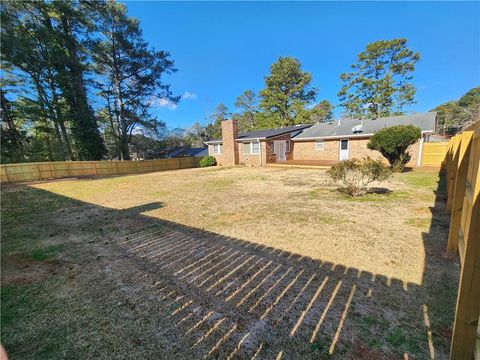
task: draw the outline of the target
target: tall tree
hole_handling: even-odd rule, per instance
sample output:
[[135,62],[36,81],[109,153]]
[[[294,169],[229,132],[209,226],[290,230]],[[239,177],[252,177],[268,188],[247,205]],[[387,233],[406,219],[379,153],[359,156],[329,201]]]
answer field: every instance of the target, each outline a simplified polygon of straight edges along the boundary
[[195,122],[192,126],[185,131],[185,135],[184,136],[186,144],[187,144],[193,147],[204,147],[204,141],[209,140],[209,137],[207,133],[206,127],[202,126],[199,122]]
[[19,75],[27,80],[13,87],[19,92],[18,97],[29,103],[32,117],[37,134],[43,134],[48,147],[48,160],[61,160],[78,158],[83,159],[100,159],[104,152],[103,142],[98,131],[96,120],[88,103],[84,81],[85,53],[82,48],[83,39],[90,28],[87,14],[88,4],[80,1],[65,2],[61,1],[25,1],[2,3],[2,61],[10,66],[6,69],[12,74]]
[[172,95],[169,85],[164,83],[161,79],[163,75],[177,71],[168,53],[164,51],[154,51],[143,38],[138,20],[127,16],[125,5],[109,0],[99,6],[98,30],[101,37],[95,42],[93,57],[97,74],[100,78],[97,84],[101,94],[105,100],[105,106],[111,126],[111,131],[115,139],[120,157],[126,160],[130,159],[129,150],[129,144],[134,130],[139,127],[155,130],[161,123],[151,116],[149,112],[151,106],[160,101],[178,102],[179,98]]
[[310,114],[311,114],[310,119],[311,117],[312,122],[325,122],[330,121],[333,117],[333,110],[334,106],[327,100],[322,100],[316,105],[311,109]]
[[438,106],[433,110],[438,112],[437,132],[444,135],[450,133],[455,133],[475,121],[480,120],[480,87],[476,87],[471,89],[458,100],[445,103]]
[[0,106],[1,140],[1,162],[4,163],[21,162],[25,160],[25,144],[27,140],[25,132],[18,129],[13,108],[11,102],[7,98],[3,89],[0,89]]
[[53,69],[53,60],[57,61],[61,54],[57,54],[58,44],[55,33],[45,24],[50,23],[50,4],[40,1],[38,2],[11,2],[2,4],[2,58],[3,68],[10,80],[8,85],[19,98],[23,104],[28,103],[29,110],[36,112],[32,126],[36,126],[39,131],[44,133],[49,142],[49,151],[48,160],[64,160],[71,157],[70,139],[66,131],[61,109],[62,105],[58,100],[59,95],[57,83],[56,73]]
[[210,123],[206,127],[206,132],[208,139],[216,139],[222,137],[221,126],[221,122],[228,119],[229,114],[228,109],[225,104],[221,103],[217,105],[217,106],[210,116]]
[[79,39],[87,36],[89,31],[95,30],[90,20],[94,13],[87,2],[78,1],[53,1],[52,5],[58,22],[57,30],[60,34],[65,55],[60,64],[55,64],[56,68],[60,70],[61,78],[60,85],[69,108],[69,116],[72,121],[72,134],[76,141],[79,158],[83,160],[100,160],[106,152],[98,127],[97,121],[92,108],[88,102],[84,78],[85,65],[82,61],[82,45]]
[[407,47],[407,39],[381,40],[368,44],[365,50],[358,54],[357,63],[351,65],[352,72],[342,73],[339,78],[345,83],[338,94],[341,104],[351,116],[355,116],[376,118],[396,114],[401,114],[405,106],[414,103],[416,89],[410,82],[416,64],[420,59],[420,55]]
[[270,68],[270,74],[265,79],[265,89],[260,92],[261,99],[260,106],[266,113],[266,115],[273,118],[273,122],[278,126],[286,126],[304,122],[308,113],[305,108],[307,104],[315,100],[317,91],[310,86],[312,78],[311,74],[303,71],[300,63],[297,59],[289,57],[280,57]]
[[235,114],[238,121],[238,126],[240,131],[250,131],[256,128],[255,117],[258,112],[258,98],[256,94],[251,90],[246,90],[240,95],[236,98],[235,105],[236,108],[241,110],[240,114]]

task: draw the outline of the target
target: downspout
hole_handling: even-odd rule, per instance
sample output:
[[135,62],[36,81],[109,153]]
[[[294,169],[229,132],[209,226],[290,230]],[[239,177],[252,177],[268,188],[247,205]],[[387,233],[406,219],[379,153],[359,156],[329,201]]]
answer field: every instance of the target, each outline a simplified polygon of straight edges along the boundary
[[257,138],[257,140],[259,144],[259,150],[260,162],[260,166],[263,166],[262,161],[262,147],[260,139]]
[[417,167],[420,167],[421,165],[421,160],[423,152],[424,137],[423,133],[422,136],[420,140],[419,149],[419,151],[417,161]]

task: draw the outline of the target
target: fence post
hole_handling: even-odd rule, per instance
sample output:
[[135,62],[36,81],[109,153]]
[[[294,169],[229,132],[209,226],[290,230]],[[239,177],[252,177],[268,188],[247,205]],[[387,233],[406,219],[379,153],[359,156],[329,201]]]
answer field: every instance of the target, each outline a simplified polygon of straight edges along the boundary
[[447,202],[447,209],[451,212],[452,208],[453,196],[455,187],[456,179],[456,173],[458,165],[458,151],[460,144],[461,134],[458,134],[453,137],[452,150],[452,155],[450,164],[449,168],[448,179]]
[[448,240],[447,251],[452,252],[456,251],[458,248],[458,244],[460,224],[464,197],[466,188],[465,184],[467,176],[468,168],[470,157],[470,149],[473,132],[471,131],[464,131],[460,136],[457,151],[457,158],[454,183],[452,194],[451,211],[451,218],[449,236]]
[[457,298],[457,303],[452,337],[450,359],[454,360],[473,359],[476,344],[477,328],[479,320],[480,304],[480,164],[480,123],[475,132],[471,147],[468,180],[467,190],[464,203],[465,219],[462,219],[463,240],[464,244],[463,255],[463,260],[461,263],[461,271],[460,280]]

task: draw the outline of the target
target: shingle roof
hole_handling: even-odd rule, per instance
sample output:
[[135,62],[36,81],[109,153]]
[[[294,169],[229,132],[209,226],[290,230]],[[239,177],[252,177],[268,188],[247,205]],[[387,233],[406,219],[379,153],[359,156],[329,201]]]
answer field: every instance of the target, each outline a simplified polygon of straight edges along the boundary
[[[282,127],[283,128],[266,129],[251,131],[253,132],[240,133],[236,139],[238,141],[243,141],[257,139],[266,139],[282,135],[289,133],[295,133],[300,132],[305,129],[312,126],[310,123],[306,125],[298,125]],[[222,139],[214,139],[204,142],[207,143],[222,142]],[[298,134],[292,134],[293,137]]]
[[[374,120],[370,119],[358,120],[360,119],[345,119],[337,120],[326,123],[318,123],[298,134],[293,140],[305,140],[319,138],[349,137],[371,135],[383,128],[398,125],[413,125],[419,127],[422,131],[431,132],[435,131],[436,112],[429,112],[407,115],[395,116],[380,118]],[[354,132],[353,127],[362,125],[360,132]]]
[[289,133],[294,132],[301,131],[311,126],[311,124],[306,125],[299,125],[283,127],[284,128],[267,129],[252,131],[253,132],[242,133],[238,135],[237,140],[258,139],[265,139],[278,136]]

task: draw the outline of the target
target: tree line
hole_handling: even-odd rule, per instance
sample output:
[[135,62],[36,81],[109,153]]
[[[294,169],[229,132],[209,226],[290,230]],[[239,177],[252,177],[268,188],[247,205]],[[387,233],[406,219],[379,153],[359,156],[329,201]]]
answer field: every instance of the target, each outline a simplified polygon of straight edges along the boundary
[[138,20],[128,16],[125,5],[110,0],[92,2],[77,0],[73,1],[39,1],[1,2],[1,51],[2,71],[1,94],[2,146],[2,162],[73,160],[97,160],[107,157],[129,160],[130,156],[129,146],[136,129],[154,136],[165,130],[165,124],[151,115],[150,109],[153,102],[163,98],[174,103],[180,99],[173,95],[168,84],[162,81],[162,75],[177,71],[168,52],[155,50],[144,40]]
[[[409,48],[406,39],[380,40],[367,45],[347,72],[340,74],[341,88],[338,93],[339,103],[335,106],[326,99],[317,101],[318,90],[312,86],[312,74],[303,70],[300,61],[291,57],[281,57],[271,65],[269,74],[264,78],[265,87],[257,93],[247,89],[235,99],[233,113],[221,102],[211,114],[204,126],[198,122],[188,129],[167,129],[165,123],[151,114],[152,106],[162,100],[174,104],[180,100],[163,80],[163,76],[177,71],[169,52],[156,50],[145,41],[138,20],[128,16],[126,6],[112,0],[90,1],[76,0],[6,2],[1,3],[1,53],[2,73],[0,86],[1,104],[1,162],[119,159],[130,160],[132,152],[140,158],[157,156],[158,149],[182,145],[202,147],[205,140],[221,137],[221,121],[231,118],[237,119],[240,132],[302,124],[331,121],[335,107],[342,107],[342,117],[357,118],[374,118],[402,114],[405,107],[414,103],[416,90],[411,81],[420,54]],[[472,90],[457,102],[443,104],[437,108],[442,128],[454,127],[472,120],[479,112],[479,87]]]
[[[265,88],[257,93],[251,90],[246,90],[236,98],[235,105],[236,111],[231,114],[223,103],[219,104],[213,112],[209,123],[204,127],[197,123],[187,131],[187,137],[197,142],[210,138],[217,138],[221,136],[221,121],[230,118],[238,119],[239,131],[248,131],[264,128],[270,128],[329,121],[332,119],[335,106],[327,100],[316,102],[318,89],[311,87],[312,74],[303,70],[299,61],[291,57],[280,57],[270,68],[270,74],[265,77]],[[377,41],[367,45],[366,49],[357,55],[357,60],[350,68],[350,72],[340,74],[342,86],[338,94],[339,106],[343,109],[342,116],[350,118],[374,118],[403,114],[406,106],[413,104],[416,90],[411,82],[416,63],[420,60],[420,55],[407,47],[407,39],[393,39]]]

